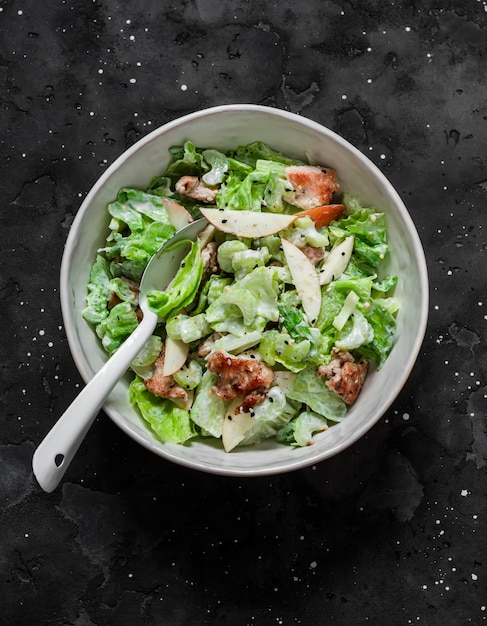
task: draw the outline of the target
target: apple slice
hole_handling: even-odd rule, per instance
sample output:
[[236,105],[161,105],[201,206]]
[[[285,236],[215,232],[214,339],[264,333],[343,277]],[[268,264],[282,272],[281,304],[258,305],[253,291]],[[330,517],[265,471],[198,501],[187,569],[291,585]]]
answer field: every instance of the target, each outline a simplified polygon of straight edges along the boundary
[[171,200],[164,198],[160,198],[163,205],[166,210],[173,225],[175,226],[176,230],[179,230],[193,221],[192,217],[185,207]]
[[244,438],[247,432],[256,422],[255,418],[251,417],[250,412],[240,413],[236,413],[236,411],[243,401],[243,396],[238,396],[232,401],[225,414],[222,430],[222,441],[225,452],[229,452],[239,444]]
[[319,281],[320,285],[325,285],[337,279],[346,269],[352,254],[354,245],[354,236],[352,235],[344,239],[344,240],[334,248],[333,248],[321,267],[318,272]]
[[304,311],[311,325],[315,324],[319,314],[321,306],[321,290],[318,275],[314,266],[305,254],[296,246],[285,239],[281,240],[285,257],[295,286],[302,303]]
[[213,209],[202,207],[200,210],[204,217],[219,230],[223,232],[246,238],[259,238],[274,234],[290,226],[295,220],[297,216],[293,215],[270,213],[266,213],[244,210],[239,211],[237,210]]
[[189,344],[186,344],[180,340],[174,339],[168,336],[165,341],[164,363],[162,373],[163,376],[170,376],[179,370],[185,363],[189,353]]

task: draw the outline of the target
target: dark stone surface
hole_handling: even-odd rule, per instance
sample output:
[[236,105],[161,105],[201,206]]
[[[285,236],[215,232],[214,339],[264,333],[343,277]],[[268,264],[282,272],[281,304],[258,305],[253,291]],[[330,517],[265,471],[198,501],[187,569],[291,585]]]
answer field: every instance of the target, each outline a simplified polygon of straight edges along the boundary
[[[483,624],[487,617],[487,362],[485,349],[487,308],[485,261],[487,218],[487,5],[486,0],[391,2],[349,0],[294,2],[188,0],[127,2],[76,0],[50,2],[0,1],[1,148],[0,275],[1,324],[0,623],[20,625],[90,625],[297,624]],[[397,401],[372,431],[348,451],[317,466],[280,477],[239,480],[200,474],[165,462],[136,445],[103,416],[99,417],[58,490],[48,496],[39,489],[31,473],[31,453],[77,393],[81,384],[65,338],[58,297],[58,273],[67,232],[83,197],[106,167],[130,145],[156,127],[196,108],[232,102],[260,103],[300,113],[339,132],[372,159],[393,182],[412,214],[426,250],[431,282],[431,309],[427,334],[416,367]]]

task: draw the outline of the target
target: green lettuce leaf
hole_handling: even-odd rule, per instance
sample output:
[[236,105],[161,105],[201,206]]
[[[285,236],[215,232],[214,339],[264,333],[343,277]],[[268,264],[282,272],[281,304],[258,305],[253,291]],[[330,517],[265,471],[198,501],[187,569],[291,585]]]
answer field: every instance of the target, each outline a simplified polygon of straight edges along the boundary
[[310,341],[310,349],[306,359],[310,363],[320,364],[326,362],[326,355],[330,350],[333,344],[331,338],[322,334],[318,328],[309,326],[305,317],[301,309],[280,303],[279,308],[282,324],[288,332],[291,338],[299,342],[305,340]]
[[334,344],[342,350],[347,351],[355,350],[362,346],[366,345],[372,342],[374,338],[374,329],[365,316],[360,310],[355,309],[350,318],[339,333]]
[[129,302],[133,305],[138,305],[138,286],[135,282],[131,282],[125,277],[117,277],[112,279],[109,284],[110,292],[113,292],[121,301],[125,301]]
[[157,335],[152,335],[137,356],[130,365],[135,368],[144,368],[149,366],[155,362],[161,352],[162,346],[162,339]]
[[202,367],[196,359],[190,359],[189,362],[172,375],[173,377],[180,386],[187,390],[191,390],[197,387],[200,383],[202,379],[203,371]]
[[228,161],[226,155],[219,151],[212,149],[205,149],[202,154],[204,160],[211,169],[203,175],[202,179],[206,184],[214,186],[219,184],[224,180],[224,176],[228,169]]
[[265,332],[259,347],[259,352],[263,361],[272,367],[277,363],[279,363],[292,372],[298,372],[302,370],[306,367],[311,348],[311,342],[307,339],[299,341],[294,341],[288,333],[281,333],[275,328]]
[[133,406],[138,408],[142,416],[163,443],[176,443],[181,444],[194,437],[197,433],[191,420],[188,411],[179,407],[169,400],[155,396],[147,390],[142,380],[137,376],[131,383],[129,387],[129,399]]
[[91,268],[86,301],[86,306],[83,310],[82,315],[89,323],[98,324],[109,315],[108,307],[108,301],[111,291],[110,285],[112,278],[108,261],[102,256],[98,254],[96,260]]
[[[203,274],[203,262],[200,249],[199,240],[191,242],[191,248],[189,252],[183,260],[175,276],[168,286],[165,291],[152,290],[147,293],[147,299],[149,307],[161,319],[173,316],[183,308],[192,302],[198,290]],[[179,244],[190,243],[182,240]]]
[[319,432],[326,430],[328,426],[326,419],[320,415],[311,411],[303,411],[293,420],[292,425],[293,434],[296,445],[301,447],[309,445],[313,443],[313,434]]
[[171,188],[171,181],[170,177],[166,176],[154,176],[151,180],[146,191],[151,194],[169,198],[174,195],[174,193]]
[[102,342],[103,347],[111,356],[137,327],[138,321],[136,313],[133,307],[127,302],[121,302],[113,307],[110,311],[108,316],[101,321],[96,327],[96,332]]
[[122,188],[119,192],[117,198],[114,202],[108,204],[107,209],[111,215],[128,226],[132,232],[145,230],[147,222],[143,220],[145,216],[151,221],[159,222],[174,229],[166,210],[159,196],[147,193],[140,190],[128,188]]
[[362,313],[373,330],[373,338],[368,344],[360,346],[357,352],[363,357],[370,359],[375,360],[378,369],[382,368],[393,346],[397,323],[395,316],[389,309],[385,300],[379,299],[372,299],[369,308],[362,308]]
[[223,292],[226,286],[230,285],[232,281],[232,277],[216,274],[212,274],[203,286],[200,292],[197,306],[196,307],[193,312],[194,315],[204,312],[208,306],[218,298]]
[[223,421],[228,403],[222,400],[215,394],[211,392],[212,387],[214,386],[217,380],[217,376],[206,369],[200,383],[197,388],[191,411],[191,416],[194,422],[213,437],[220,438],[222,434]]
[[180,314],[167,320],[166,325],[166,332],[171,338],[183,341],[185,343],[190,343],[199,340],[213,332],[207,321],[204,312],[193,316],[189,316],[184,314]]
[[175,146],[168,149],[174,159],[169,165],[164,174],[166,176],[173,178],[178,178],[185,175],[199,176],[209,169],[205,162],[200,149],[199,151],[191,141],[186,141],[183,146]]
[[269,267],[259,267],[225,289],[221,295],[211,303],[206,312],[206,318],[211,327],[218,332],[231,332],[239,337],[250,330],[256,330],[261,331],[269,321],[277,322],[279,315],[277,302],[278,290],[276,275]]
[[295,165],[304,164],[304,162],[297,159],[292,158],[274,150],[262,141],[256,141],[247,145],[241,145],[235,150],[229,152],[230,156],[237,160],[247,164],[254,168],[256,167],[257,160],[261,159],[263,160],[272,161],[286,165]]
[[234,273],[233,260],[234,255],[238,252],[246,251],[250,248],[244,242],[238,239],[230,239],[223,242],[218,246],[217,257],[218,264],[223,271],[229,273]]
[[222,350],[230,353],[237,354],[254,346],[260,342],[263,336],[262,332],[258,331],[253,331],[244,334],[240,337],[229,333],[216,340],[213,346],[213,351],[218,350]]
[[249,249],[237,252],[233,255],[232,264],[236,280],[239,280],[251,272],[258,267],[264,267],[270,258],[269,250],[265,247],[261,247],[257,250]]
[[265,191],[269,178],[269,174],[258,172],[254,170],[246,176],[243,181],[230,174],[227,179],[223,182],[217,194],[216,201],[217,207],[233,210],[248,210],[260,212],[262,208]]
[[291,387],[287,394],[289,399],[303,403],[308,406],[310,410],[332,421],[337,422],[342,421],[347,412],[347,406],[341,399],[328,388],[324,380],[316,375],[316,368],[308,367],[298,373],[291,385]]

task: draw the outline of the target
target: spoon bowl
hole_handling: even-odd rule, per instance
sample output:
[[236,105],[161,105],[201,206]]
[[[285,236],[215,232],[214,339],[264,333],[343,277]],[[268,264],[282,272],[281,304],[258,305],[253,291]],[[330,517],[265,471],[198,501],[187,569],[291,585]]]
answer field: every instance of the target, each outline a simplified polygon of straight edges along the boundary
[[152,258],[144,272],[140,285],[139,306],[143,314],[142,321],[116,352],[88,383],[48,433],[36,450],[33,457],[33,471],[38,482],[44,491],[51,492],[56,488],[70,464],[98,413],[116,384],[127,370],[155,329],[158,321],[157,315],[150,310],[147,301],[147,293],[154,290],[162,290],[166,289],[179,267],[188,250],[189,245],[208,223],[204,218],[186,226],[165,242]]

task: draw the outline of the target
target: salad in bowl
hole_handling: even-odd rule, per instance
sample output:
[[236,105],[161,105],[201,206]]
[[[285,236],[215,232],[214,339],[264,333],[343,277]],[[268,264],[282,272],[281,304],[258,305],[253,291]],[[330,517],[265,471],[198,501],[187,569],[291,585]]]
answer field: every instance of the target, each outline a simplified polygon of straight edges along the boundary
[[107,239],[93,260],[82,317],[92,325],[105,351],[111,356],[139,324],[138,291],[143,271],[156,251],[178,230],[197,220],[205,221],[167,289],[148,293],[148,302],[160,320],[155,332],[131,366],[133,377],[128,389],[129,400],[158,439],[163,443],[182,444],[198,439],[217,441],[226,453],[270,439],[286,446],[303,447],[314,443],[316,435],[347,419],[350,407],[359,401],[369,371],[382,369],[395,343],[399,299],[393,294],[399,278],[384,271],[389,251],[386,215],[372,206],[361,206],[360,199],[340,189],[340,173],[322,163],[310,163],[288,156],[260,140],[225,151],[187,141],[170,148],[170,163],[162,174],[154,177],[146,188],[123,187],[107,206],[110,223]]

